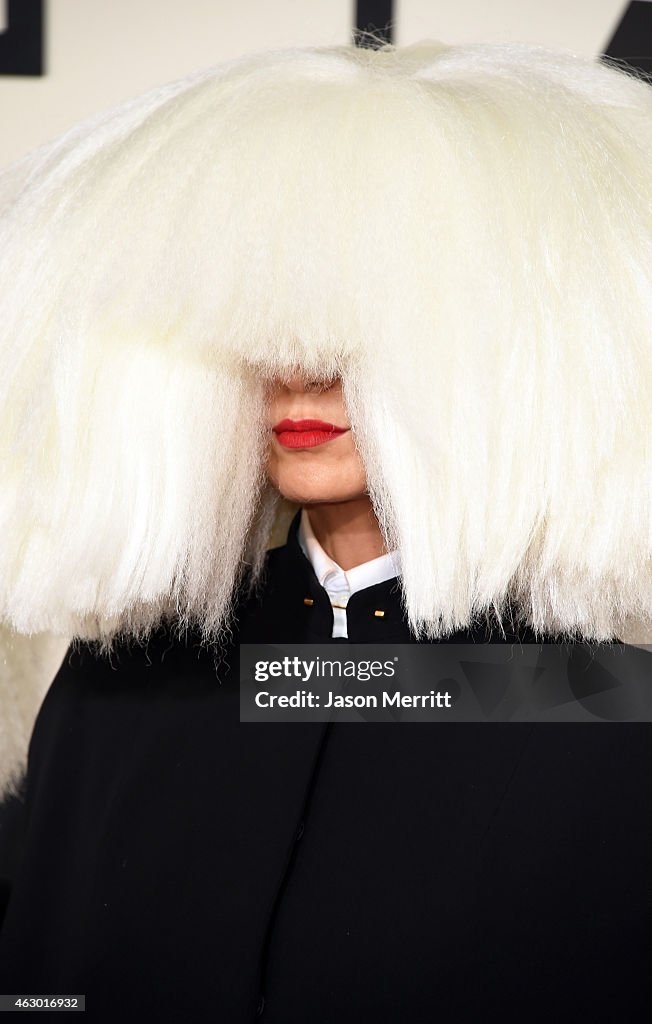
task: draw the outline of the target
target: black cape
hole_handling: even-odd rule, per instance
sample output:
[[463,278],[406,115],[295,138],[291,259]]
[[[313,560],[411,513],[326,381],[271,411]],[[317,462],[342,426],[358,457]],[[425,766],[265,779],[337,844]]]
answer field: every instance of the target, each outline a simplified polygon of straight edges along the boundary
[[[30,745],[24,853],[0,936],[0,993],[85,994],[88,1021],[140,1020],[286,1024],[476,1022],[491,1014],[510,1020],[631,1020],[651,990],[652,747],[649,724],[462,724],[240,723],[236,641],[327,642],[333,627],[331,606],[297,540],[298,514],[285,547],[269,553],[263,596],[244,602],[232,653],[216,676],[212,655],[194,641],[178,642],[162,627],[146,649],[126,645],[110,665],[84,645],[65,660],[40,709]],[[350,641],[410,642],[395,579],[353,594],[347,612]],[[487,640],[485,625],[450,641]]]

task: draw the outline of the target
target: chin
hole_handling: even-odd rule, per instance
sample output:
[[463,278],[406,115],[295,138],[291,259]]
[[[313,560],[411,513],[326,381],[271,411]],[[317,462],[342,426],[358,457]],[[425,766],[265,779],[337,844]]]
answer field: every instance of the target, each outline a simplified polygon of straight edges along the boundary
[[288,500],[297,504],[305,506],[324,504],[337,504],[344,503],[358,499],[362,496],[358,493],[353,494],[328,491],[316,493],[314,491],[302,492],[282,492],[282,496]]
[[304,490],[288,488],[279,488],[280,492],[284,498],[294,503],[302,505],[306,505],[340,501],[344,499],[328,491],[324,491]]
[[311,479],[305,472],[300,474],[281,473],[276,477],[275,485],[285,499],[299,504],[315,502],[338,500],[337,494],[341,491],[341,481],[325,479]]
[[345,502],[359,498],[366,490],[366,476],[363,472],[351,471],[350,467],[340,463],[323,464],[318,467],[315,459],[311,466],[306,459],[294,459],[291,464],[283,464],[281,460],[268,466],[268,477],[284,499],[297,504],[309,504]]
[[326,483],[312,486],[306,481],[297,482],[294,486],[290,481],[280,481],[274,482],[282,497],[291,502],[303,505],[340,502],[351,500],[359,495],[343,491],[334,484],[330,486]]

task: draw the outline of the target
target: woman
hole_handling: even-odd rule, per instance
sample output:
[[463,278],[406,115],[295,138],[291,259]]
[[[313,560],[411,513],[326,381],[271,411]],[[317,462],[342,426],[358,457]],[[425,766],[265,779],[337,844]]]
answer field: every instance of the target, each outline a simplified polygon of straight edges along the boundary
[[[29,749],[25,853],[0,937],[4,991],[84,993],[94,1021],[150,1011],[160,1019],[306,1021],[477,1020],[489,1001],[508,1016],[626,1018],[648,992],[650,906],[643,895],[652,845],[645,805],[651,758],[647,725],[383,724],[240,724],[237,642],[612,640],[650,612],[649,338],[651,100],[647,86],[613,69],[534,47],[423,45],[401,49],[328,48],[254,55],[169,86],[69,134],[6,175],[3,255],[13,273],[0,320],[5,325],[0,426],[12,458],[3,500],[2,615],[15,634],[78,638],[40,706]],[[265,555],[281,499],[296,507],[286,544]]]

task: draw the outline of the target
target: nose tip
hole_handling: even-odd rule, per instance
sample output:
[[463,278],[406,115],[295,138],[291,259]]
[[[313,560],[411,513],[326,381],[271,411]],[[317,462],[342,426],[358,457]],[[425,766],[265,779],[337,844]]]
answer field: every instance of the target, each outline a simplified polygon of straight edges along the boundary
[[334,382],[323,379],[311,379],[303,373],[294,373],[284,379],[284,384],[290,391],[299,393],[321,391],[328,389]]
[[284,381],[285,386],[291,391],[296,392],[302,392],[307,390],[307,382],[305,376],[299,373],[295,373],[286,378]]

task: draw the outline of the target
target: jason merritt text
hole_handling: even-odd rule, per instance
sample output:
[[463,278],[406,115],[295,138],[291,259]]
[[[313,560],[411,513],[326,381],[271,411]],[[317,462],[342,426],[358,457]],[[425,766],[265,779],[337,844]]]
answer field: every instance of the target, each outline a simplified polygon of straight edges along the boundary
[[390,708],[452,708],[451,694],[447,691],[441,692],[432,690],[427,694],[403,694],[399,691],[382,691],[380,698],[372,694],[339,694],[332,691],[327,692],[323,704],[319,694],[308,690],[298,690],[291,694],[273,694],[267,691],[256,692],[255,702],[258,707],[265,708],[277,707],[282,708],[375,708],[380,706]]

